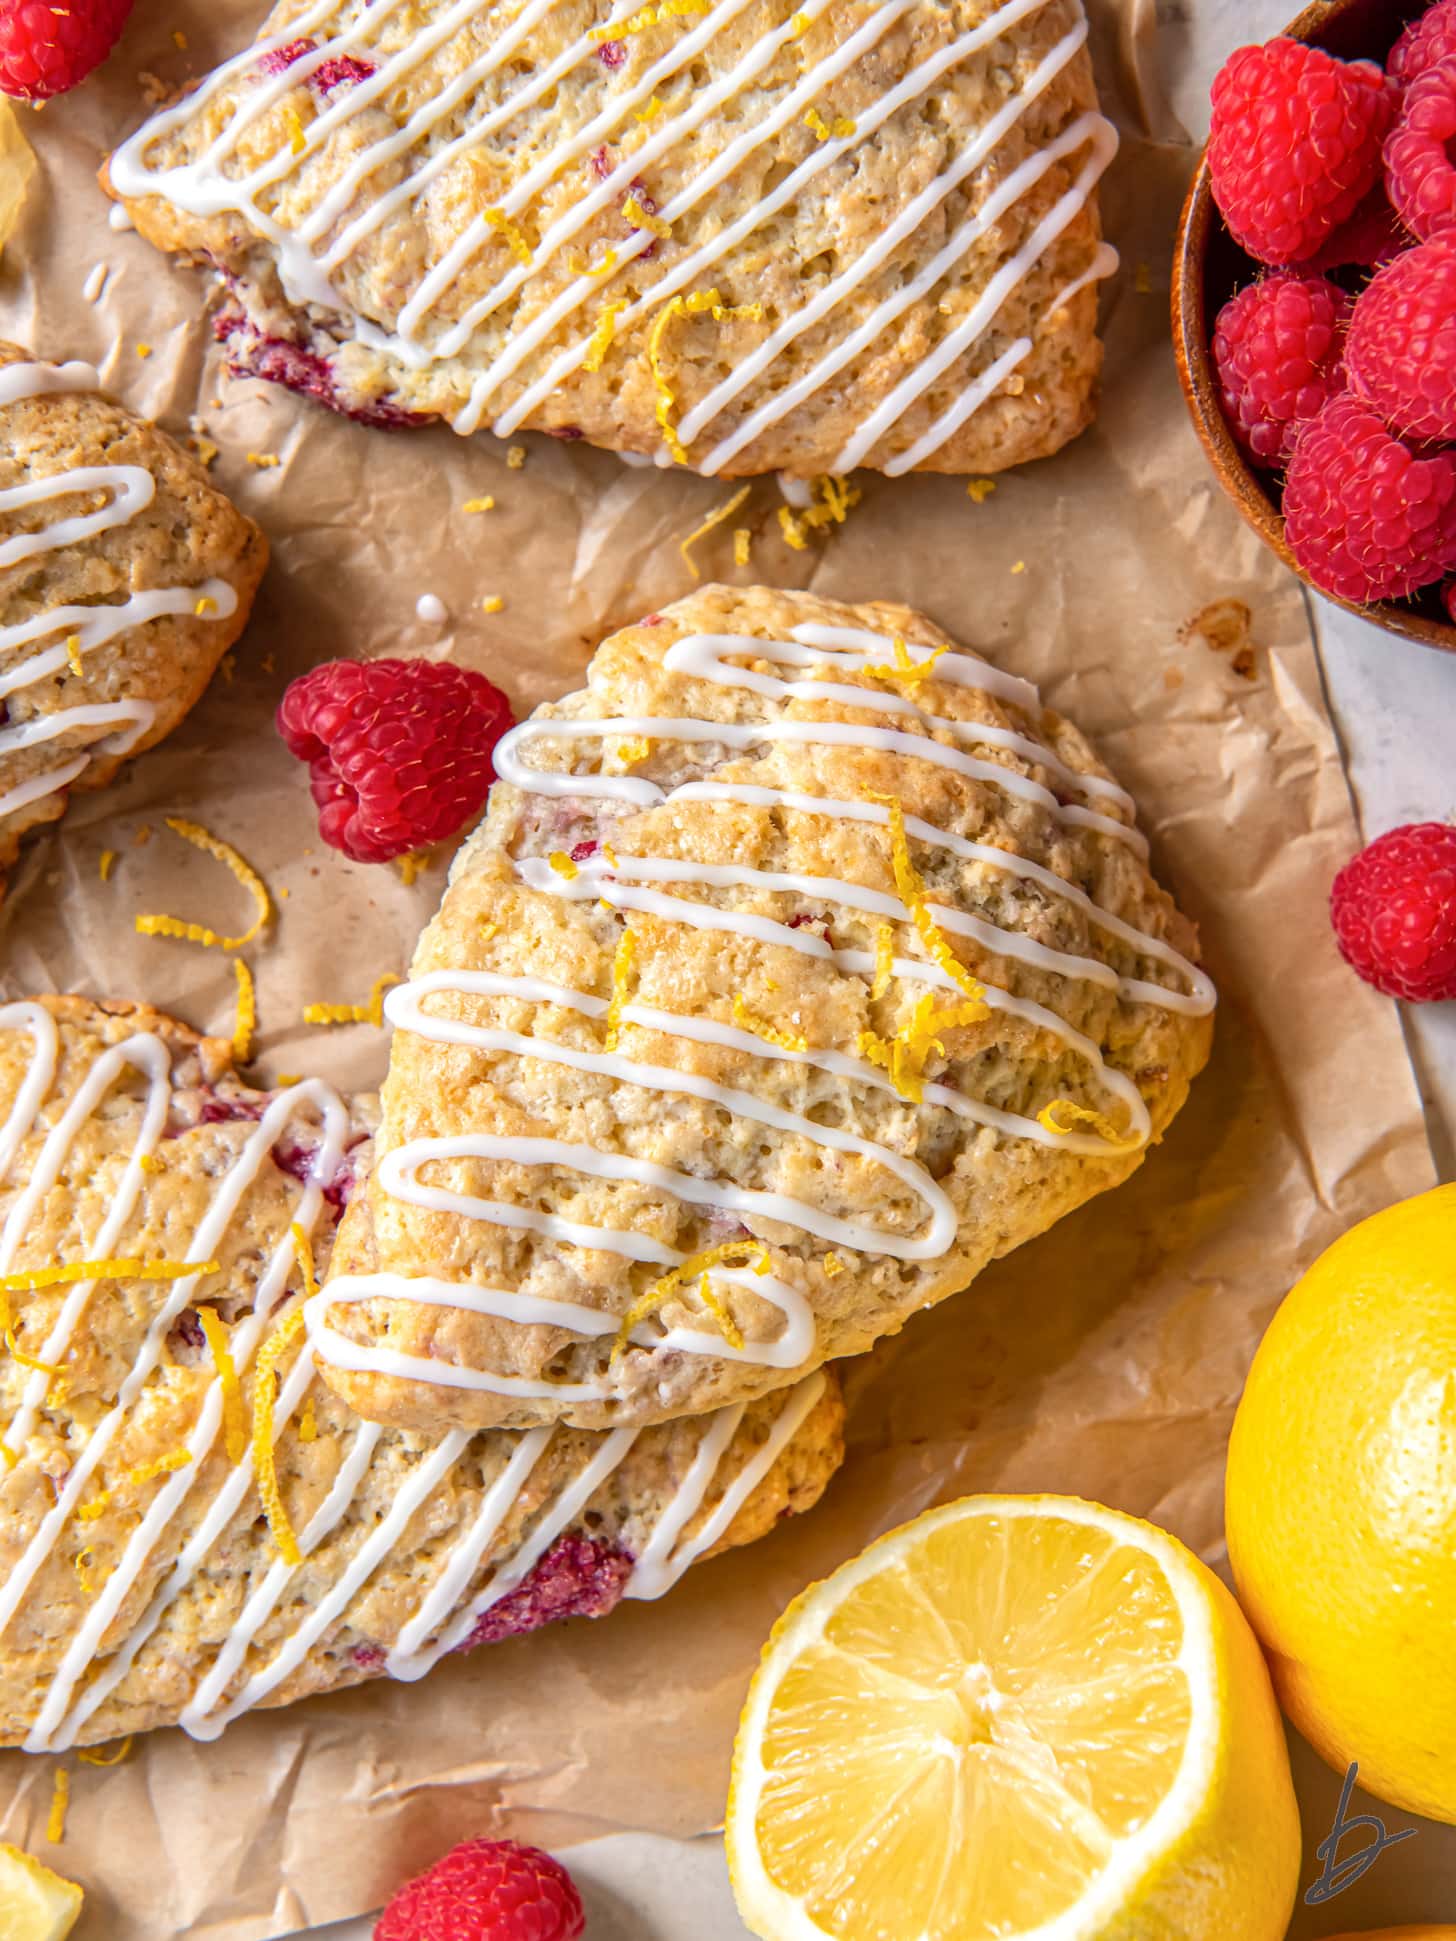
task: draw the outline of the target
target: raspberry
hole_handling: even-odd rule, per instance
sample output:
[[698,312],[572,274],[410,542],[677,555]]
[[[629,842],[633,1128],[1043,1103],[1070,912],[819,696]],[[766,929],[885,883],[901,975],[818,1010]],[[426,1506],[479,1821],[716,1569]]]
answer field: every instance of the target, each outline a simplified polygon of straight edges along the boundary
[[1386,62],[1386,73],[1403,86],[1407,86],[1434,65],[1456,54],[1456,0],[1439,0],[1409,24],[1392,48]]
[[132,11],[133,0],[91,0],[62,9],[45,0],[0,0],[0,93],[28,100],[45,100],[73,89],[106,59],[114,47]]
[[1214,195],[1231,235],[1252,255],[1270,264],[1297,264],[1314,255],[1333,232],[1351,216],[1379,176],[1381,144],[1398,110],[1399,94],[1373,62],[1344,63],[1313,47],[1282,37],[1234,52],[1215,79],[1208,158]]
[[1296,560],[1315,584],[1338,597],[1357,602],[1403,597],[1456,568],[1456,455],[1443,452],[1420,458],[1389,433],[1372,408],[1347,393],[1336,396],[1301,431],[1288,468],[1284,497],[1286,535]]
[[290,684],[277,711],[277,726],[291,753],[308,764],[322,839],[357,862],[383,862],[451,836],[480,811],[494,777],[492,752],[513,719],[507,698],[483,676],[450,663],[385,659],[365,664],[343,661],[326,662]]
[[[306,77],[309,85],[327,98],[337,87],[355,85],[375,74],[378,70],[373,62],[350,55],[326,59]],[[306,56],[317,52],[317,43],[309,38],[301,38],[270,51],[260,59],[259,68],[265,75],[275,76],[285,71]]]
[[1456,168],[1447,151],[1456,134],[1456,62],[1446,62],[1426,70],[1406,91],[1400,116],[1385,142],[1383,154],[1388,192],[1404,224],[1422,241],[1456,227]]
[[1340,952],[1363,979],[1385,994],[1414,1002],[1456,999],[1456,827],[1429,822],[1402,826],[1377,838],[1339,871],[1331,890],[1331,916]]
[[1382,181],[1370,191],[1350,218],[1336,229],[1314,255],[1300,264],[1303,270],[1322,272],[1348,266],[1379,267],[1390,261],[1403,250],[1411,247],[1414,239],[1405,229],[1390,203]]
[[1239,443],[1260,464],[1276,467],[1289,457],[1296,430],[1343,387],[1344,341],[1353,299],[1325,278],[1273,271],[1241,291],[1221,309],[1214,329],[1213,352],[1226,416]]
[[475,1839],[458,1844],[428,1871],[409,1882],[394,1895],[375,1926],[373,1941],[573,1941],[584,1932],[585,1918],[579,1894],[565,1868],[549,1854],[516,1842]]
[[1422,244],[1398,257],[1375,276],[1357,301],[1348,334],[1347,355],[1351,390],[1375,407],[1387,424],[1401,436],[1434,441],[1456,441],[1456,233]]

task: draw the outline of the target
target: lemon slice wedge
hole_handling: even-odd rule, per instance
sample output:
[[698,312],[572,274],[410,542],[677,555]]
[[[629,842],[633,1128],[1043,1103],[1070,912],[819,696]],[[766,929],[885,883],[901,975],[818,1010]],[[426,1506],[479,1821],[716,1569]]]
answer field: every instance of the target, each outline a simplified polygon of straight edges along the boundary
[[1121,1941],[1152,1935],[1235,1935],[1242,1941],[1281,1941],[1295,1900],[1300,1862],[1299,1825],[1282,1728],[1259,1645],[1217,1577],[1170,1535],[1123,1514],[1067,1497],[977,1497],[930,1512],[880,1541],[792,1604],[771,1636],[745,1706],[735,1750],[725,1838],[736,1897],[746,1925],[769,1941],[1016,1941]]
[[13,1846],[0,1843],[0,1934],[8,1941],[65,1941],[80,1915],[83,1899],[82,1889],[59,1876],[31,1856]]

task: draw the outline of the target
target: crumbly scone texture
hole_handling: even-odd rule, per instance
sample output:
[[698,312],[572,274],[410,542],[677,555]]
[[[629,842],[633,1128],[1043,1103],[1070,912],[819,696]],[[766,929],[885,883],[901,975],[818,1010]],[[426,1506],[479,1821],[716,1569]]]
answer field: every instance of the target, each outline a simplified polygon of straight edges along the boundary
[[[949,938],[962,969],[1009,998],[982,1020],[941,1029],[922,1075],[1025,1123],[1061,1099],[1128,1123],[1075,1034],[1137,1088],[1158,1140],[1208,1056],[1212,1023],[1086,977],[1087,963],[1177,992],[1187,988],[1177,969],[1104,928],[1072,893],[1191,958],[1196,936],[1130,843],[1072,819],[1089,800],[1116,823],[1131,814],[1068,778],[1108,776],[1075,726],[934,674],[900,687],[924,714],[883,712],[894,678],[758,657],[754,639],[784,643],[802,623],[865,629],[925,651],[947,637],[925,618],[897,605],[844,606],[803,593],[707,587],[603,642],[581,691],[537,711],[534,722],[659,719],[664,729],[521,742],[525,765],[555,772],[555,794],[498,783],[413,961],[412,978],[439,980],[418,1002],[444,1032],[396,1029],[374,1174],[349,1211],[386,1273],[463,1283],[530,1322],[355,1289],[328,1311],[345,1353],[323,1352],[325,1378],[365,1416],[420,1427],[565,1419],[591,1428],[688,1414],[773,1388],[825,1360],[859,1352],[1136,1168],[1146,1148],[1022,1136],[900,1092],[864,1062],[866,1033],[883,1046],[913,1028],[925,985],[871,972],[886,929],[897,959],[924,958],[916,929],[846,902],[861,891],[897,896],[894,844],[887,825],[834,812],[841,805],[898,801],[912,831],[908,846],[930,902],[1084,963],[1046,966],[998,950],[996,930]],[[655,1308],[648,1341],[547,1322],[536,1302],[565,1302],[624,1322],[660,1282],[661,1269],[592,1241],[581,1229],[615,1229],[688,1257],[754,1238],[813,1316],[802,1361],[768,1352],[785,1330],[780,1308],[719,1277],[712,1287],[749,1349],[748,1358],[662,1343],[673,1328],[729,1340],[692,1274]],[[955,1211],[950,1245],[919,1260],[814,1235],[793,1215],[723,1209],[723,1191],[783,1195],[823,1222],[868,1222],[892,1244],[926,1234],[927,1200],[883,1158],[765,1122],[765,1109],[872,1142],[944,1192]],[[831,681],[843,698],[776,696],[667,665],[669,649],[696,636],[737,636],[720,649],[747,681]],[[828,740],[778,738],[737,747],[673,733],[684,722],[831,726]],[[1070,887],[1067,894],[915,836],[913,821],[1031,861]],[[667,794],[643,806],[570,791],[569,777],[631,776]],[[459,1150],[480,1137],[555,1141],[609,1156],[596,1173],[535,1148]],[[825,810],[670,792],[699,784],[787,791],[826,801]],[[385,1365],[395,1355],[486,1373],[487,1385],[451,1386]],[[856,968],[778,942],[764,921],[864,956]],[[634,904],[609,908],[614,864],[627,887],[641,858],[660,866]],[[991,765],[987,780],[917,755],[919,738]],[[615,1054],[656,1072],[592,1069],[609,1043],[613,995],[625,995]],[[993,779],[1003,771],[1041,781],[1069,809],[1064,816]],[[662,1014],[752,1035],[728,1045],[674,1030]],[[777,1057],[774,1042],[838,1055],[838,1071]],[[1033,737],[1047,763],[977,736]],[[701,1092],[701,1082],[753,1097],[756,1115]],[[866,745],[855,728],[913,736],[908,747]],[[473,1030],[517,1034],[515,1047],[457,1041]],[[683,1189],[643,1176],[643,1166],[688,1177]],[[565,1060],[529,1055],[530,1040],[565,1049]],[[587,995],[574,1009],[541,985]],[[537,981],[491,993],[490,977]],[[380,1175],[409,1161],[404,1187]],[[601,872],[581,896],[577,868]],[[642,907],[669,893],[677,911]]]
[[[262,25],[260,44],[112,161],[109,180],[153,244],[209,259],[229,285],[219,325],[237,365],[379,424],[442,415],[462,429],[541,430],[638,455],[674,451],[670,435],[734,372],[741,380],[673,455],[725,476],[840,472],[862,425],[909,386],[857,462],[881,470],[918,446],[958,404],[981,400],[913,462],[918,470],[993,471],[1056,451],[1090,422],[1102,351],[1096,336],[1099,212],[1079,181],[1110,153],[1110,129],[1085,122],[1097,105],[1080,0],[922,0],[891,10],[867,0],[739,0],[638,10],[567,0],[546,9],[422,0],[396,6],[283,0]],[[182,173],[220,139],[227,150],[204,186]],[[259,174],[257,201],[226,181]]]
[[[269,1261],[285,1246],[318,1129],[315,1115],[301,1107],[261,1163],[211,1252],[220,1265],[167,1328],[159,1357],[0,1636],[0,1744],[24,1742],[60,1670],[157,1496],[187,1468],[187,1490],[139,1564],[72,1696],[115,1669],[146,1612],[233,1472],[222,1435],[202,1461],[168,1470],[196,1430],[216,1371],[198,1314],[210,1307],[236,1342]],[[143,1036],[162,1045],[169,1068],[165,1128],[113,1258],[181,1259],[272,1100],[238,1080],[227,1042],[203,1039],[145,1006],[39,999],[59,1030],[54,1078],[17,1148],[0,1193],[0,1224],[11,1216],[31,1181],[42,1145],[111,1047]],[[13,1467],[0,1471],[0,1586],[9,1580],[33,1545],[153,1331],[176,1283],[123,1277],[96,1283]],[[372,1678],[478,1516],[521,1439],[497,1432],[470,1438],[419,1504],[392,1546],[290,1672],[258,1700],[271,1706]],[[705,1425],[688,1421],[642,1435],[577,1510],[542,1562],[460,1648],[565,1616],[609,1610],[698,1451]],[[78,1732],[82,1745],[177,1722],[279,1555],[251,1484],[116,1684]],[[16,1271],[86,1260],[142,1130],[149,1085],[128,1066],[98,1096],[48,1185],[31,1207],[8,1264]],[[246,1679],[271,1660],[329,1596],[441,1439],[385,1431],[377,1440],[342,1514],[287,1580],[217,1702],[225,1707]],[[276,1473],[294,1530],[305,1532],[369,1430],[315,1379],[276,1442]],[[815,1500],[841,1457],[841,1406],[832,1381],[713,1549],[748,1541]],[[522,1546],[601,1447],[602,1438],[567,1430],[552,1436],[461,1588],[465,1602]],[[780,1409],[777,1398],[743,1417],[686,1535],[691,1538],[768,1435]],[[9,1294],[16,1350],[36,1356],[77,1290],[65,1285]],[[7,1124],[36,1056],[31,1030],[0,1019],[0,1119]],[[375,1102],[363,1097],[349,1104],[343,1191],[365,1167]],[[0,1364],[0,1406],[12,1426],[34,1374],[12,1352]],[[328,1205],[313,1238],[321,1264],[333,1239]],[[252,1364],[241,1369],[244,1425],[252,1420]],[[292,1352],[278,1364],[281,1390],[293,1369]]]
[[[36,628],[21,645],[0,654],[7,712],[0,736],[0,798],[89,754],[87,765],[72,779],[0,816],[0,871],[14,865],[25,832],[62,817],[70,793],[104,787],[127,760],[164,739],[196,704],[224,653],[242,634],[269,552],[262,531],[210,483],[202,466],[159,427],[98,393],[59,393],[0,406],[0,491],[7,492],[84,468],[131,466],[151,473],[156,495],[124,523],[0,567],[0,628]],[[56,609],[117,605],[146,590],[201,588],[209,579],[227,583],[238,596],[233,615],[188,612],[145,620],[41,678],[25,678],[24,659],[61,644],[79,622],[42,624]],[[85,490],[36,500],[0,511],[0,543],[97,511],[110,497],[107,491]],[[125,753],[114,751],[118,723],[79,721],[48,737],[35,739],[35,726],[66,710],[113,706],[125,700],[150,704],[156,716]],[[0,340],[0,368],[33,361],[30,351]]]

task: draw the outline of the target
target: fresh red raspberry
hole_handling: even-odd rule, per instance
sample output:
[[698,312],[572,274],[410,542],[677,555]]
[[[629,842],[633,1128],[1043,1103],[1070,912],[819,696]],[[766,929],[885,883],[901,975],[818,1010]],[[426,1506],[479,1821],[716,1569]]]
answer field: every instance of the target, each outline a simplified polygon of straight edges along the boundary
[[1331,917],[1340,952],[1361,977],[1383,993],[1413,1002],[1456,1000],[1456,828],[1443,823],[1427,822],[1402,826],[1379,837],[1350,861],[1335,878],[1331,894]]
[[1407,88],[1399,118],[1385,141],[1383,153],[1386,182],[1390,198],[1406,227],[1421,241],[1456,228],[1456,170],[1447,147],[1456,137],[1456,60],[1429,68]]
[[1270,264],[1296,264],[1308,259],[1355,210],[1379,176],[1381,144],[1395,116],[1400,94],[1373,62],[1345,63],[1316,48],[1283,37],[1235,51],[1212,84],[1213,109],[1208,156],[1214,195],[1232,236],[1252,255]]
[[1239,292],[1220,311],[1214,330],[1213,351],[1225,415],[1240,445],[1260,464],[1277,468],[1288,458],[1296,430],[1343,387],[1344,338],[1354,299],[1324,278],[1286,271],[1269,273]]
[[72,0],[68,8],[52,4],[52,0],[0,0],[0,93],[28,100],[45,100],[73,89],[107,58],[119,38],[132,11],[133,0]]
[[403,1886],[389,1902],[374,1929],[374,1941],[573,1941],[584,1932],[585,1921],[581,1899],[566,1869],[549,1854],[516,1842],[475,1839],[456,1846],[428,1871]]
[[1387,75],[1406,87],[1431,67],[1456,54],[1456,0],[1436,0],[1436,4],[1431,6],[1408,25],[1391,50],[1386,62]]
[[1301,430],[1288,467],[1283,503],[1287,538],[1297,561],[1316,586],[1354,603],[1404,597],[1456,568],[1456,454],[1442,452],[1421,458],[1388,432],[1375,410],[1347,393],[1336,396]]
[[1355,305],[1347,342],[1350,389],[1376,408],[1389,427],[1404,437],[1442,442],[1456,440],[1456,232],[1407,250],[1373,278]]
[[1383,266],[1403,250],[1410,248],[1415,240],[1399,220],[1381,181],[1370,191],[1350,218],[1338,227],[1313,255],[1300,265],[1301,269],[1312,272],[1325,272],[1347,266],[1370,268]]
[[357,862],[383,862],[453,835],[482,808],[494,776],[492,750],[513,721],[508,699],[482,675],[447,662],[383,659],[368,663],[331,661],[289,684],[277,713],[278,729],[293,756],[308,763],[323,839]]

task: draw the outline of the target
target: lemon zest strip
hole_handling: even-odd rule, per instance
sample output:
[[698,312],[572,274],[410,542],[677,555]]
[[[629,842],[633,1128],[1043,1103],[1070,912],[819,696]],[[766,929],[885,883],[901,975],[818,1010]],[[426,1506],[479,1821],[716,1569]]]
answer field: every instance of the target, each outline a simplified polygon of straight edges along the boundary
[[622,205],[622,216],[635,228],[643,230],[662,240],[669,240],[672,236],[671,224],[646,210],[636,192],[627,195]]
[[273,1423],[276,1398],[275,1371],[278,1361],[303,1335],[307,1321],[301,1304],[275,1329],[258,1353],[254,1383],[252,1444],[255,1478],[260,1499],[277,1549],[285,1562],[294,1568],[302,1562],[302,1554],[278,1484],[273,1438]]
[[484,211],[483,219],[490,228],[502,237],[512,254],[525,264],[530,264],[533,259],[533,250],[523,231],[499,207]]
[[67,639],[65,644],[68,663],[71,672],[79,678],[84,675],[84,665],[81,652],[81,643],[79,634],[71,634]]
[[306,1398],[299,1422],[298,1433],[300,1441],[311,1444],[318,1436],[313,1394],[309,1394]]
[[[1036,1121],[1048,1131],[1059,1136],[1069,1136],[1078,1124],[1087,1124],[1115,1150],[1131,1150],[1141,1145],[1143,1141],[1123,1135],[1107,1116],[1093,1109],[1064,1098],[1058,1098],[1038,1112]],[[1059,1122],[1059,1117],[1073,1121],[1070,1125]]]
[[870,990],[871,1000],[878,1000],[889,987],[893,975],[894,935],[892,926],[886,922],[877,926],[874,975]]
[[629,928],[623,931],[614,956],[612,996],[606,1015],[605,1050],[609,1053],[616,1051],[620,1036],[621,1016],[629,995],[630,978],[636,946],[635,933]]
[[752,534],[750,528],[737,528],[734,533],[734,564],[741,567],[750,565],[751,554]]
[[217,838],[200,825],[184,819],[168,817],[167,827],[191,844],[223,863],[253,898],[256,910],[255,920],[246,932],[236,937],[222,936],[207,927],[166,915],[140,915],[134,920],[138,934],[171,937],[229,951],[236,950],[253,941],[272,916],[272,904],[266,884],[231,845]]
[[[147,1464],[139,1466],[128,1472],[126,1480],[129,1485],[139,1488],[149,1482],[187,1466],[193,1460],[190,1450],[179,1449],[171,1451]],[[101,1518],[113,1497],[114,1491],[108,1488],[99,1492],[97,1496],[78,1508],[75,1513],[79,1521],[90,1522]]]
[[303,1014],[304,1022],[316,1026],[325,1026],[358,1023],[367,1023],[382,1029],[384,994],[388,989],[401,983],[401,979],[393,974],[385,974],[375,981],[367,1004],[359,1005],[314,1003],[305,1007]]
[[925,659],[917,660],[911,656],[903,638],[897,635],[892,642],[893,664],[881,663],[864,666],[860,671],[874,678],[899,685],[912,686],[930,677],[935,664],[949,651],[948,644],[942,644]]
[[233,961],[237,987],[235,1025],[232,1039],[234,1058],[239,1065],[247,1064],[252,1056],[253,1037],[257,1022],[256,994],[254,982],[250,969],[242,958],[236,956]]
[[756,1017],[748,1011],[741,994],[735,994],[733,1002],[733,1018],[737,1025],[769,1043],[789,1051],[805,1052],[809,1049],[807,1039],[801,1034],[782,1030]]
[[55,1775],[52,1799],[47,1822],[46,1835],[49,1844],[61,1844],[64,1840],[65,1826],[69,1802],[70,1774],[66,1768],[60,1767]]
[[615,340],[616,318],[626,306],[626,300],[622,299],[605,305],[599,316],[583,361],[583,366],[586,371],[594,373],[600,370],[607,354]]
[[565,851],[554,851],[548,858],[549,866],[554,872],[568,881],[576,879],[580,873],[579,867]]
[[836,1277],[845,1271],[845,1264],[837,1253],[831,1252],[824,1257],[823,1270],[827,1278],[832,1278]]
[[110,880],[111,873],[117,858],[117,852],[108,849],[102,852],[99,862],[99,878],[104,884]]
[[6,1347],[13,1358],[21,1366],[50,1375],[56,1375],[62,1372],[60,1365],[43,1361],[23,1351],[18,1345],[12,1328],[7,1326],[4,1330],[4,1339]]
[[612,1357],[614,1362],[626,1351],[632,1330],[657,1310],[678,1288],[695,1280],[704,1280],[713,1266],[740,1266],[757,1258],[756,1273],[763,1274],[769,1271],[771,1260],[764,1242],[754,1239],[731,1240],[694,1255],[656,1280],[629,1309],[622,1319]]
[[679,542],[679,551],[694,580],[701,580],[701,574],[691,555],[691,547],[716,527],[732,516],[751,494],[752,485],[745,485],[728,500],[711,513],[696,529]]
[[243,1460],[248,1446],[247,1416],[239,1376],[231,1351],[229,1333],[220,1316],[209,1306],[198,1309],[199,1320],[216,1369],[222,1395],[223,1426],[226,1451],[229,1462],[235,1466]]
[[130,1754],[133,1744],[133,1738],[128,1734],[112,1752],[105,1752],[97,1748],[85,1748],[79,1750],[77,1756],[80,1762],[97,1768],[108,1768],[117,1766],[124,1762]]

